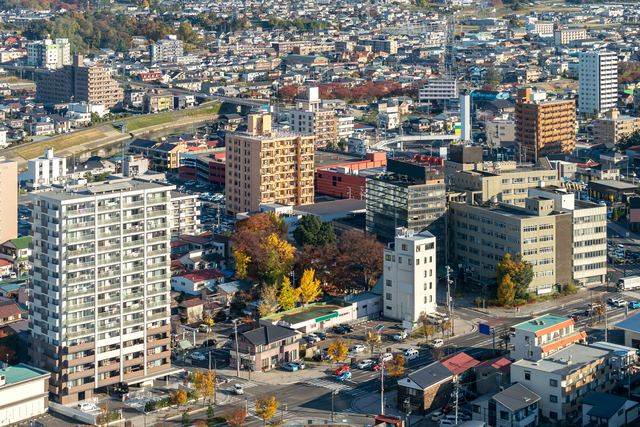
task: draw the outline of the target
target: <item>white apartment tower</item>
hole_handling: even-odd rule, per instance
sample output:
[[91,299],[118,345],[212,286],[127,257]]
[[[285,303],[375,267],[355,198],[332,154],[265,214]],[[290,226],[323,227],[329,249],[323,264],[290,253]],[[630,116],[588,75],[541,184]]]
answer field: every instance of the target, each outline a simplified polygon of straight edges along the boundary
[[436,272],[436,237],[425,230],[415,235],[412,230],[399,227],[396,231],[395,241],[384,250],[383,297],[384,316],[396,320],[417,321],[422,312],[431,313],[436,311],[436,287],[437,283]]
[[52,41],[48,34],[46,39],[31,42],[27,44],[27,57],[28,65],[38,67],[42,67],[50,69],[62,68],[65,65],[71,65],[70,46],[68,39],[64,38],[58,38]]
[[183,41],[177,39],[176,35],[166,35],[164,40],[160,40],[154,44],[150,46],[150,58],[152,63],[167,61],[172,58],[183,57]]
[[43,186],[54,184],[62,184],[65,180],[67,171],[66,158],[54,156],[54,148],[44,149],[44,156],[34,159],[28,160],[27,185],[30,187],[36,189]]
[[602,113],[617,106],[617,67],[618,61],[616,52],[600,51],[590,51],[579,53],[579,98],[578,109],[580,113],[587,114]]
[[91,398],[95,389],[121,382],[136,384],[172,374],[170,356],[170,193],[176,186],[137,179],[119,179],[86,185],[50,187],[30,193],[33,216],[33,268],[30,272],[30,349],[31,364],[52,372],[49,390],[59,403],[66,404]]

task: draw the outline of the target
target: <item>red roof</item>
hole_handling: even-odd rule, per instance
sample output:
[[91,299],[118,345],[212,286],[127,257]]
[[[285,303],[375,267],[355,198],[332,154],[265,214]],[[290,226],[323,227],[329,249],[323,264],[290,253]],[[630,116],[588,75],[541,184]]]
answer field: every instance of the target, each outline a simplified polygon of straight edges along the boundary
[[172,248],[186,245],[190,245],[188,244],[190,243],[179,240],[175,240],[170,243],[170,245]]
[[171,261],[171,265],[169,266],[173,269],[176,268],[180,268],[184,267],[184,265],[179,259],[175,259]]
[[13,264],[12,262],[6,259],[0,259],[0,267],[12,266]]
[[13,316],[20,316],[24,313],[27,313],[27,311],[21,308],[13,300],[4,301],[0,302],[0,319],[4,319]]
[[441,364],[451,371],[454,375],[458,375],[472,368],[480,363],[480,362],[463,352],[460,352],[444,358],[441,362]]
[[184,277],[191,281],[195,283],[206,280],[210,280],[218,278],[225,277],[224,273],[223,273],[216,269],[203,269],[199,270],[174,276],[172,277]]
[[476,368],[485,367],[490,366],[506,374],[510,374],[510,370],[512,362],[504,357],[488,360],[476,366]]
[[187,147],[189,151],[199,151],[207,149],[206,147]]
[[189,308],[198,306],[203,305],[203,301],[199,298],[193,298],[195,299],[186,300],[181,303],[182,306]]

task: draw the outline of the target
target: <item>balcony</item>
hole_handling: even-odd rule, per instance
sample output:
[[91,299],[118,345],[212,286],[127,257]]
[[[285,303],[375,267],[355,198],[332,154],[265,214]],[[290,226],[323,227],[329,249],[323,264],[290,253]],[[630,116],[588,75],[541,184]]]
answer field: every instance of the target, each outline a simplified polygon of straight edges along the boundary
[[95,301],[90,301],[92,302],[86,302],[72,305],[68,304],[66,307],[67,312],[69,312],[88,308],[92,308],[95,307]]
[[91,268],[95,267],[95,261],[89,261],[91,262],[77,263],[71,263],[66,266],[67,271],[71,271],[84,269]]
[[80,215],[91,214],[95,213],[94,212],[94,208],[93,206],[89,206],[84,208],[72,210],[68,210],[65,212],[65,216],[68,217]]
[[82,323],[91,322],[95,320],[95,316],[93,315],[89,315],[91,316],[75,317],[67,317],[65,321],[67,325],[70,325]]
[[150,198],[146,200],[147,205],[157,204],[162,203],[166,203],[170,201],[170,198],[164,197],[162,198]]
[[120,310],[113,310],[111,311],[107,311],[99,313],[98,316],[100,318],[105,318],[112,317],[120,315]]
[[127,281],[124,282],[123,286],[128,288],[129,287],[145,283],[145,282],[144,278],[138,278],[134,279]]
[[92,285],[92,287],[85,288],[81,288],[77,290],[73,291],[67,291],[66,296],[67,294],[67,298],[72,298],[77,297],[83,295],[95,293],[95,289]]
[[131,208],[144,205],[144,200],[137,200],[139,201],[134,201],[126,203],[123,204],[123,207],[126,208]]
[[127,221],[125,222],[136,220],[144,219],[144,214],[137,214],[133,215],[124,215],[122,219],[123,222]]
[[111,323],[110,323],[98,326],[98,331],[101,332],[118,328],[120,327],[120,323],[118,322],[113,322]]
[[95,226],[95,222],[94,221],[90,221],[88,222],[80,222],[73,224],[67,224],[66,227],[67,230],[73,230],[91,227]]
[[121,234],[120,230],[116,230],[118,231],[112,231],[104,233],[99,233],[98,236],[99,239],[107,238],[112,237],[119,237]]
[[154,302],[147,304],[146,308],[148,309],[166,306],[168,307],[169,306],[169,302],[165,300],[160,301]]
[[128,307],[126,307],[123,309],[123,313],[129,313],[142,310],[145,309],[144,305],[139,303],[138,304],[134,304]]
[[95,248],[90,248],[86,249],[82,249],[73,251],[67,251],[66,254],[67,258],[90,254],[94,254],[95,252]]
[[104,265],[108,264],[119,263],[121,262],[121,258],[118,256],[114,257],[112,257],[105,259],[101,259],[98,261],[98,265]]
[[150,257],[156,255],[168,254],[170,252],[169,249],[170,248],[164,248],[156,250],[147,253],[147,257]]
[[170,239],[170,236],[168,235],[164,235],[166,236],[157,237],[149,239],[148,239],[146,243],[149,244],[155,243],[158,242],[164,242]]
[[142,291],[138,292],[133,292],[123,295],[123,300],[127,300],[137,298],[141,298],[144,296]]
[[120,270],[115,270],[111,271],[106,271],[98,274],[98,278],[100,279],[117,276],[120,275]]
[[67,284],[71,284],[85,282],[92,281],[96,280],[94,275],[82,275],[84,276],[80,276],[73,278],[67,278],[66,281]]
[[125,228],[123,231],[123,234],[126,235],[138,233],[142,233],[144,231],[143,228],[144,227],[133,227],[129,228]]
[[162,275],[158,275],[149,277],[146,278],[146,282],[149,283],[158,282],[156,281],[166,280],[170,278],[170,275],[166,274]]
[[64,240],[67,244],[74,243],[82,242],[90,240],[95,240],[95,234],[85,234],[85,235],[77,237],[68,237]]
[[101,306],[116,303],[120,302],[120,296],[116,296],[114,297],[106,298],[102,299],[98,299],[98,305]]
[[169,227],[169,223],[167,222],[162,222],[164,223],[152,224],[148,226],[147,225],[147,230],[151,230],[168,228]]
[[137,239],[139,240],[127,241],[129,242],[124,242],[123,247],[132,247],[139,246],[144,244],[144,239]]
[[166,311],[159,313],[148,316],[147,317],[147,321],[149,321],[166,318],[170,316],[170,315],[169,311]]
[[169,214],[169,210],[159,210],[148,213],[147,214],[147,218],[151,218],[164,216],[168,216]]
[[99,219],[98,221],[98,225],[106,225],[120,222],[120,217],[118,216],[115,217],[106,219]]
[[73,332],[68,332],[67,334],[69,338],[73,338],[80,337],[86,335],[90,335],[95,333],[95,329],[93,328],[87,328],[85,329]]
[[114,283],[116,284],[113,284],[101,286],[98,287],[98,291],[100,292],[112,290],[116,289],[120,289],[120,284],[118,283]]
[[124,327],[128,327],[134,325],[143,324],[144,320],[144,319],[141,315],[141,317],[129,320],[125,320],[123,323],[123,325]]
[[98,252],[103,252],[112,251],[120,249],[120,242],[118,242],[116,243],[107,245],[99,246],[98,248]]
[[144,271],[144,265],[140,266],[138,266],[124,269],[122,272],[124,273],[122,274],[127,274],[142,271]]
[[109,211],[116,210],[120,209],[120,204],[118,203],[111,203],[100,206],[99,204],[98,208],[98,212],[104,212]]

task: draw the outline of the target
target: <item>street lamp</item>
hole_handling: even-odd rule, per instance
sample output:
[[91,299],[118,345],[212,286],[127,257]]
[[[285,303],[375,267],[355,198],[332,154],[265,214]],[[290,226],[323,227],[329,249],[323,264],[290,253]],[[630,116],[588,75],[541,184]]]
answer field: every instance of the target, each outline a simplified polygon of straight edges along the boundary
[[331,418],[333,424],[334,418],[334,395],[339,393],[339,390],[333,390],[331,393]]

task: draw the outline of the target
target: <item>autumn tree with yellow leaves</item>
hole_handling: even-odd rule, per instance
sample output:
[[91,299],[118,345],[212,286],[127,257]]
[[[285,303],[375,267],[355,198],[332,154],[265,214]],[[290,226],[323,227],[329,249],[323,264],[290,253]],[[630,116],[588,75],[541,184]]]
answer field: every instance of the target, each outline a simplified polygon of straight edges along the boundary
[[343,361],[347,357],[348,350],[347,346],[343,340],[337,337],[330,345],[327,351],[328,354],[333,357],[333,359],[339,362]]
[[322,291],[320,287],[320,281],[314,277],[315,273],[313,269],[305,270],[302,276],[298,290],[303,303],[306,305],[317,297]]
[[404,369],[407,361],[403,355],[404,354],[398,353],[394,357],[388,366],[389,375],[396,378],[401,377],[404,373]]
[[263,425],[266,426],[266,421],[271,419],[276,413],[279,403],[275,401],[275,397],[267,397],[266,395],[259,399],[257,397],[255,400],[255,410],[256,414],[259,418],[263,419]]
[[280,290],[278,300],[283,310],[290,310],[295,308],[295,304],[299,297],[298,289],[294,289],[292,288],[290,279],[288,277],[284,277]]

